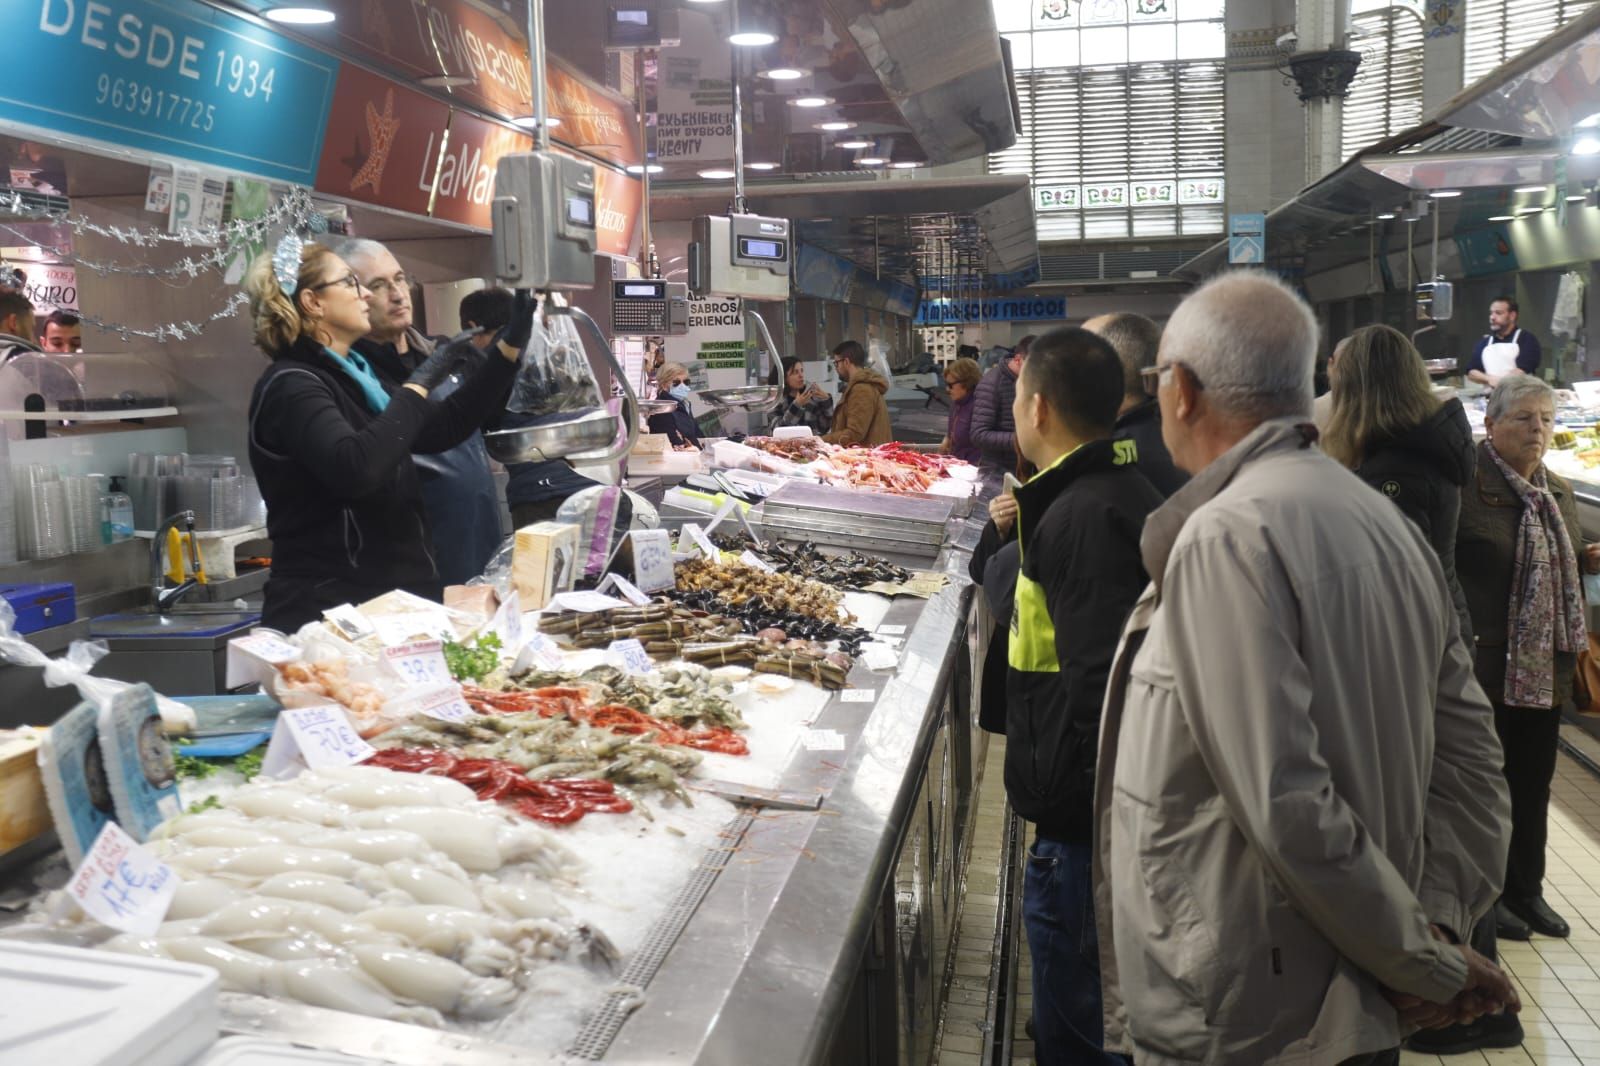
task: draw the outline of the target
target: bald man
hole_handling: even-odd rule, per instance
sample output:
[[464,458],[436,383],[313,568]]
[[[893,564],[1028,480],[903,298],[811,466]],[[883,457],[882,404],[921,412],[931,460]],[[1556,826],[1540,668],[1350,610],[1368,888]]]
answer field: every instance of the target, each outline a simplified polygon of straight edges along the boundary
[[1162,439],[1159,403],[1152,392],[1147,391],[1143,376],[1144,369],[1154,366],[1161,338],[1161,328],[1151,319],[1133,313],[1115,313],[1095,317],[1085,322],[1083,328],[1100,336],[1116,351],[1123,368],[1124,391],[1113,434],[1113,440],[1130,442],[1141,473],[1167,498],[1188,482],[1188,475],[1175,466]]

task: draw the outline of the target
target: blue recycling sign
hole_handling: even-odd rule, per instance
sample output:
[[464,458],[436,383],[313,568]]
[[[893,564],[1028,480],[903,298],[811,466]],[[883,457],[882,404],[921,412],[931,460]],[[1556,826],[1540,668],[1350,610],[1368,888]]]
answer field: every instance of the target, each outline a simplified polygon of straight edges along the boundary
[[1265,239],[1266,217],[1264,213],[1229,214],[1229,264],[1260,265],[1265,263]]

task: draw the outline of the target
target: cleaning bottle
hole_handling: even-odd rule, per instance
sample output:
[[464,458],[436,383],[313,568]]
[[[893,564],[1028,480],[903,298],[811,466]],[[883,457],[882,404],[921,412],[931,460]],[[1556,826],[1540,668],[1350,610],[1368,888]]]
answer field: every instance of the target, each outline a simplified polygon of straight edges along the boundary
[[134,515],[131,497],[122,490],[121,476],[111,476],[110,490],[102,499],[102,535],[106,544],[132,539],[134,532]]

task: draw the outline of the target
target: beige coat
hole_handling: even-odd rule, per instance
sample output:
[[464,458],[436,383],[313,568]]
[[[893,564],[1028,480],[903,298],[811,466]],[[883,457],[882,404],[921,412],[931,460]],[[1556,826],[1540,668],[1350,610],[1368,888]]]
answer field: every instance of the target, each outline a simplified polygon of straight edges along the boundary
[[884,378],[869,368],[855,368],[834,416],[832,431],[821,438],[827,442],[847,446],[873,447],[892,441],[893,437],[890,415],[885,399],[889,386]]
[[1261,426],[1171,498],[1146,524],[1141,550],[1153,582],[1134,609],[1113,667],[1102,724],[1096,793],[1095,899],[1105,992],[1107,1046],[1135,1052],[1136,1062],[1325,1065],[1396,1046],[1402,1035],[1380,985],[1442,1002],[1463,988],[1466,970],[1459,952],[1429,935],[1431,921],[1465,936],[1501,889],[1509,830],[1509,804],[1490,707],[1472,672],[1436,555],[1396,507],[1318,450],[1288,421]]

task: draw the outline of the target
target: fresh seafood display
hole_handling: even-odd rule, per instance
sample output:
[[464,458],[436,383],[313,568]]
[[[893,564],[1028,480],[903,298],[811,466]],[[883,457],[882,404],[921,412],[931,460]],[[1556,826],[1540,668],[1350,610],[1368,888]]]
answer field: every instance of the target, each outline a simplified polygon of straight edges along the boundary
[[744,534],[718,534],[713,539],[719,549],[736,553],[748,551],[774,567],[792,575],[834,586],[859,590],[878,582],[898,583],[910,580],[911,572],[906,568],[853,551],[830,556],[810,541],[792,544],[770,539],[758,545]]
[[595,612],[569,612],[541,617],[538,628],[543,633],[562,637],[578,648],[606,647],[615,640],[637,639],[648,647],[652,641],[708,643],[737,637],[745,631],[737,624],[704,612],[692,612],[665,602],[656,602],[642,607],[627,607]]
[[627,813],[634,809],[627,799],[618,795],[612,782],[592,779],[562,779],[535,781],[529,779],[522,768],[495,759],[461,759],[441,749],[380,749],[366,763],[406,773],[437,775],[469,786],[480,800],[501,802],[528,818],[553,824],[571,824],[592,812]]
[[[726,602],[713,590],[674,592],[674,598],[684,607],[706,612],[738,623],[742,631],[778,645],[814,650],[828,642],[836,642],[847,655],[854,656],[871,635],[859,627],[774,607],[758,596],[736,605]],[[793,641],[804,642],[794,646]]]
[[833,446],[828,444],[819,437],[812,436],[794,438],[746,437],[743,443],[748,446],[797,463],[807,463],[838,450]]
[[686,662],[670,665],[646,675],[631,675],[610,666],[599,666],[580,673],[565,671],[531,671],[510,679],[513,686],[526,689],[575,688],[582,690],[590,704],[627,706],[655,717],[687,727],[699,724],[716,725],[738,730],[746,729],[746,722],[732,699],[732,686],[701,665]]
[[498,1017],[512,1007],[535,967],[545,961],[582,955],[592,960],[615,961],[615,950],[604,936],[574,921],[549,886],[575,877],[578,860],[553,834],[476,797],[472,787],[446,776],[407,774],[367,765],[304,773],[293,781],[246,784],[209,811],[178,816],[159,827],[148,847],[181,877],[167,920],[153,937],[118,935],[100,945],[106,950],[199,963],[220,972],[225,988],[415,1024],[441,1026],[447,1017],[466,1020]]
[[[748,754],[748,746],[731,729],[721,726],[700,726],[692,729],[653,717],[631,707],[590,703],[582,690],[559,688],[497,692],[468,687],[464,692],[466,700],[489,716],[533,713],[545,719],[563,718],[570,724],[638,738],[640,743],[653,742],[659,745],[739,755]],[[503,730],[502,723],[492,720],[477,723],[493,730]],[[692,767],[698,759],[687,764]]]
[[278,667],[277,687],[279,692],[303,692],[337,702],[359,718],[374,716],[380,712],[385,702],[384,694],[375,685],[350,679],[347,662],[342,659],[324,659],[311,662],[301,661],[285,663]]
[[849,623],[856,619],[843,608],[841,591],[821,583],[765,570],[740,562],[714,562],[701,558],[678,563],[675,568],[677,591],[682,592],[711,591],[722,601],[737,607],[755,598],[776,609],[831,622]]

